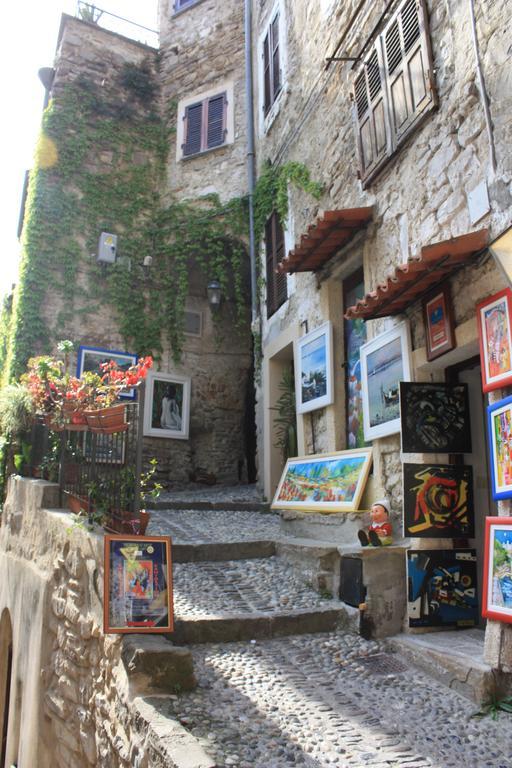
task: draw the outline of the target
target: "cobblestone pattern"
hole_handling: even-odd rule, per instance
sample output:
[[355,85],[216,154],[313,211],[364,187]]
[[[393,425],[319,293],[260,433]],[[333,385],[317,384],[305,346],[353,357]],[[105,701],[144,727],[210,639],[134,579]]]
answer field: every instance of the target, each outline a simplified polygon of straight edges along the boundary
[[227,502],[258,503],[262,503],[262,496],[256,485],[252,484],[231,486],[226,485],[220,486],[211,486],[206,488],[203,486],[191,486],[185,490],[173,490],[161,493],[160,501],[173,502],[213,502],[218,503]]
[[253,512],[235,511],[162,510],[153,510],[151,516],[148,533],[152,535],[171,535],[174,543],[196,544],[206,542],[222,542],[226,543],[239,541],[268,540],[276,539],[280,534],[280,519],[278,515]]
[[272,614],[295,610],[343,607],[341,603],[323,598],[299,575],[294,572],[286,563],[275,557],[265,559],[204,563],[178,564],[174,566],[174,604],[176,616],[182,619],[214,617],[220,614],[240,615],[254,612]]
[[507,768],[512,764],[512,744],[507,715],[500,714],[497,720],[471,718],[475,708],[470,702],[436,682],[408,668],[395,656],[382,656],[386,649],[383,642],[367,642],[357,636],[333,634],[313,635],[267,641],[198,647],[192,652],[201,687],[192,694],[173,699],[171,711],[198,739],[219,767],[236,766],[243,768],[283,768],[287,766],[310,768],[361,768],[366,765],[375,768]]

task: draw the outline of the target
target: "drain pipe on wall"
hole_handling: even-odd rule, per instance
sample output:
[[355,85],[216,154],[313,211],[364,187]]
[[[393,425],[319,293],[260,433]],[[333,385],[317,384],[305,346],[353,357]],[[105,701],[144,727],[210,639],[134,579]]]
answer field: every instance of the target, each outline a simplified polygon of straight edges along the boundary
[[245,77],[246,101],[247,160],[248,194],[249,216],[249,249],[251,284],[251,303],[253,332],[259,319],[257,289],[256,252],[254,225],[254,207],[255,171],[254,109],[253,96],[252,47],[252,17],[251,0],[245,0]]
[[475,55],[479,86],[484,113],[489,144],[490,161],[493,177],[497,169],[495,145],[491,113],[489,103],[489,98],[487,93],[481,60],[474,8],[474,0],[469,0],[469,4],[473,44]]

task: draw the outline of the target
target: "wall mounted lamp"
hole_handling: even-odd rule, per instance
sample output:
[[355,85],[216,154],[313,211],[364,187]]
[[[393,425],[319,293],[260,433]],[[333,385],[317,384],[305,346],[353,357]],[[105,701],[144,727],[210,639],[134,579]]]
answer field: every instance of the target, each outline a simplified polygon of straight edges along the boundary
[[213,280],[208,283],[207,290],[207,294],[209,305],[212,310],[216,310],[220,307],[222,296],[221,286],[218,280]]

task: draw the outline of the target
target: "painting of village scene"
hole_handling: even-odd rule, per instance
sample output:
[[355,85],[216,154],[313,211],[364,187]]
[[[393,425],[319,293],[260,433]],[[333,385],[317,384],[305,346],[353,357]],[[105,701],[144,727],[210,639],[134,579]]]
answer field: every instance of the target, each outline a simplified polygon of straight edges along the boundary
[[512,397],[508,397],[488,407],[489,442],[491,447],[491,470],[493,499],[498,500],[512,497]]
[[486,521],[486,533],[483,602],[483,608],[482,613],[484,617],[498,619],[512,624],[512,518],[488,517]]
[[297,509],[326,512],[354,511],[358,510],[372,461],[372,450],[369,448],[329,454],[303,457],[288,460],[275,495],[272,508],[283,509]]
[[512,309],[512,291],[507,288],[477,305],[477,313],[479,325],[483,391],[487,392],[500,387],[506,386],[512,382],[512,323],[511,319]]

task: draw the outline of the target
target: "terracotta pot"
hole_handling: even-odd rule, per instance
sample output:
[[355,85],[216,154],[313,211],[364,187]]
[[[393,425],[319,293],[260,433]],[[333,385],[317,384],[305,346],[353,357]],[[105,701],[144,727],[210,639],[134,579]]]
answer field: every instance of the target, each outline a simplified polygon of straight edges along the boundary
[[82,513],[88,513],[90,510],[90,506],[87,498],[83,497],[70,493],[67,496],[67,502],[68,508],[73,514],[78,515]]
[[65,421],[65,429],[72,431],[87,431],[87,422],[83,410],[77,409],[70,403],[64,403],[63,410]]
[[150,512],[146,510],[140,510],[139,516],[140,520],[139,535],[144,536],[151,518]]
[[126,510],[111,510],[109,517],[108,522],[104,527],[109,530],[119,533],[124,533],[132,535],[138,535],[140,526],[139,518],[133,512]]
[[95,410],[87,410],[83,412],[89,428],[93,433],[110,434],[128,430],[128,424],[126,421],[126,410],[124,402],[106,408]]

